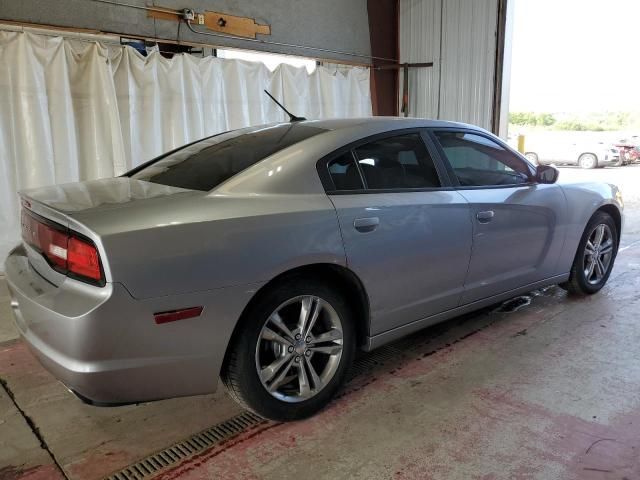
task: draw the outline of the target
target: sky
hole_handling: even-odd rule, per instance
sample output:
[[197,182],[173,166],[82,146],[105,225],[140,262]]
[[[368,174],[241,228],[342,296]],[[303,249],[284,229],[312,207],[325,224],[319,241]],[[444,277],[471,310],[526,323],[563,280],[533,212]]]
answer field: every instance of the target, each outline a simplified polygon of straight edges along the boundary
[[510,100],[510,111],[562,112],[575,113],[610,111],[640,111],[640,0],[515,0],[512,69]]

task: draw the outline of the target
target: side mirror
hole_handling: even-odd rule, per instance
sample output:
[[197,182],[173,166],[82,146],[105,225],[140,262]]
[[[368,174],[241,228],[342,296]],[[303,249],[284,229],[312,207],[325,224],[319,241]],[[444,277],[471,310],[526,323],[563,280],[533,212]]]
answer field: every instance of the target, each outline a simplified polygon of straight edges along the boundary
[[559,171],[556,167],[549,165],[538,165],[536,168],[536,172],[535,177],[536,181],[541,184],[552,184],[556,182],[559,176]]

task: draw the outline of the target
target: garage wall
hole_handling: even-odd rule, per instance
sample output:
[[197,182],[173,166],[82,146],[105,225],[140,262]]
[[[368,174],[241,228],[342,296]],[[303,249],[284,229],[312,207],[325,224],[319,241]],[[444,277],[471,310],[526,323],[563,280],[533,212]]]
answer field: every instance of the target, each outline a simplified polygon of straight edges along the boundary
[[400,0],[400,62],[435,62],[432,68],[411,69],[409,81],[409,115],[414,116],[459,121],[475,124],[491,130],[493,121],[498,19],[498,0]]
[[[189,8],[199,11],[207,10],[254,18],[257,22],[271,25],[271,35],[259,37],[272,41],[313,46],[342,51],[347,50],[366,55],[370,54],[369,31],[366,0],[271,0],[267,2],[256,0],[112,0],[116,2],[142,6],[153,5],[179,10]],[[0,19],[40,24],[89,29],[121,34],[137,35],[152,38],[188,41],[234,47],[310,56],[321,58],[367,62],[368,60],[322,52],[312,52],[305,50],[198,35],[191,32],[176,22],[149,18],[146,11],[87,0],[0,0]]]
[[[399,22],[400,26],[399,37],[400,63],[406,63],[434,62],[432,68],[413,68],[409,70],[409,115],[414,117],[439,118],[439,102],[440,93],[439,84],[441,64],[440,59],[441,13],[442,0],[399,0]],[[403,85],[403,71],[400,74],[401,80],[399,85]]]

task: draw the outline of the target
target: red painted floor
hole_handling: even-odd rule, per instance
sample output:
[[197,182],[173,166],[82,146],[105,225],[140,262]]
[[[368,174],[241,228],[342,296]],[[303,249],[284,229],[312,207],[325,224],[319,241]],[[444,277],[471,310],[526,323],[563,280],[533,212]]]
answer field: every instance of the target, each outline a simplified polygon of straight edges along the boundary
[[[640,355],[635,347],[640,339],[637,305],[637,271],[632,275],[618,275],[608,293],[588,301],[568,300],[562,291],[548,292],[553,296],[536,298],[527,310],[499,316],[489,327],[430,356],[415,350],[413,357],[359,379],[330,409],[311,420],[294,424],[276,425],[267,423],[160,476],[164,479],[229,478],[293,478],[301,475],[316,478],[374,478],[581,479],[640,479],[640,395]],[[626,292],[613,299],[610,295],[613,289]],[[618,304],[624,298],[627,311]]]

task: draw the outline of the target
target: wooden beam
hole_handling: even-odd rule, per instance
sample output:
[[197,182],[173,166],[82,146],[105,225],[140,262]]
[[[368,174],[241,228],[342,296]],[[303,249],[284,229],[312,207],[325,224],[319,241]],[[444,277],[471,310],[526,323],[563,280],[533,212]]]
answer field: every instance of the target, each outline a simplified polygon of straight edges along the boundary
[[[257,34],[268,35],[272,33],[269,25],[259,24],[253,18],[237,16],[221,12],[209,11],[205,11],[204,14],[195,14],[198,16],[202,15],[204,18],[204,25],[207,29],[218,32],[245,38],[251,38],[255,39]],[[160,7],[154,7],[154,10],[147,10],[147,17],[156,19],[180,22],[182,19],[182,12],[171,9]],[[193,23],[201,23],[197,21]]]
[[235,16],[220,12],[206,11],[204,14],[205,18],[204,25],[209,29],[218,32],[246,38],[256,38],[256,34],[269,35],[272,33],[269,25],[257,24],[253,18]]

